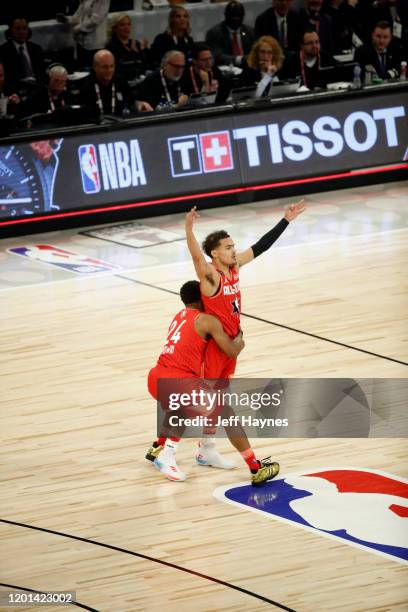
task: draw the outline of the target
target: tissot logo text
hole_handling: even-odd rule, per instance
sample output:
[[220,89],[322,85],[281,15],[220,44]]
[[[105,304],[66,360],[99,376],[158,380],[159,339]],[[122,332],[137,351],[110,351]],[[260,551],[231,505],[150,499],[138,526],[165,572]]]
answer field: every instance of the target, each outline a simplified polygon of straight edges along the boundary
[[101,189],[106,191],[134,187],[147,184],[145,171],[138,139],[133,139],[128,142],[120,141],[96,145],[81,145],[78,150],[83,189],[86,194],[98,193]]
[[342,121],[331,115],[323,115],[310,124],[302,120],[292,120],[282,124],[274,123],[263,125],[235,129],[233,135],[235,140],[241,142],[246,152],[247,163],[251,167],[261,166],[261,151],[266,146],[269,150],[269,159],[272,164],[277,164],[288,160],[296,162],[303,161],[317,154],[323,157],[335,157],[347,149],[357,153],[364,153],[370,150],[378,143],[381,134],[385,134],[385,144],[389,147],[398,146],[397,120],[405,116],[405,110],[403,106],[376,109],[371,112],[357,111],[350,114]]
[[232,170],[235,169],[231,143],[235,141],[236,153],[248,168],[292,162],[301,162],[315,158],[334,158],[351,152],[363,156],[377,147],[388,148],[400,146],[398,135],[403,133],[406,114],[404,106],[392,106],[387,108],[376,108],[371,111],[357,110],[341,117],[330,114],[323,115],[313,120],[296,119],[237,128],[233,130],[204,133],[168,139],[171,169],[173,177]]

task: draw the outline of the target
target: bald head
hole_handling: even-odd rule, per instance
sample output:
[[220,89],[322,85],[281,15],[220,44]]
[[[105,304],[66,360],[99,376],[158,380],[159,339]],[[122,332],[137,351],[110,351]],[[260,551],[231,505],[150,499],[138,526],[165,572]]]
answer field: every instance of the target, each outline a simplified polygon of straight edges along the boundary
[[108,85],[111,81],[113,77],[115,68],[115,62],[113,54],[109,50],[103,49],[98,51],[94,54],[93,61],[93,68],[97,81],[104,85]]

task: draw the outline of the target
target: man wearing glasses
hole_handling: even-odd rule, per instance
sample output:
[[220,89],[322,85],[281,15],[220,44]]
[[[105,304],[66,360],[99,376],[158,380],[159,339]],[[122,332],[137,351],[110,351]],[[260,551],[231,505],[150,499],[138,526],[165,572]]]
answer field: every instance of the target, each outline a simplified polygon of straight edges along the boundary
[[300,52],[286,57],[281,73],[281,79],[292,79],[300,77],[303,86],[310,90],[317,88],[321,88],[325,86],[324,78],[321,72],[321,68],[323,68],[336,65],[332,56],[322,51],[319,36],[314,30],[307,30],[302,34]]
[[179,51],[171,50],[164,55],[162,59],[160,69],[147,77],[141,84],[138,90],[137,97],[138,101],[147,102],[154,110],[158,110],[175,107],[183,106],[187,101],[188,97],[182,90],[181,79],[184,73],[186,65],[185,57],[183,53]]

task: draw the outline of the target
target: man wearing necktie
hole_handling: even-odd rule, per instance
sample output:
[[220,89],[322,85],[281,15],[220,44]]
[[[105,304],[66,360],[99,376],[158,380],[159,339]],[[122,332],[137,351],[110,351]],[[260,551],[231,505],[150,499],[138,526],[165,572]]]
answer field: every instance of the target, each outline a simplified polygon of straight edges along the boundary
[[31,33],[27,19],[23,15],[12,19],[9,23],[9,27],[5,34],[8,40],[0,48],[0,59],[3,63],[7,74],[12,82],[12,86],[18,89],[25,86],[20,84],[22,80],[28,80],[40,82],[44,79],[45,73],[42,48],[29,40]]
[[25,45],[19,45],[19,57],[21,68],[22,74],[24,75],[23,78],[33,78],[33,71],[31,62],[29,54],[26,52]]
[[206,35],[206,42],[213,50],[217,65],[230,65],[241,66],[244,58],[249,52],[255,39],[255,35],[253,29],[243,23],[245,15],[245,10],[243,4],[235,0],[231,0],[227,5],[225,9],[225,20],[221,23],[211,28]]
[[255,33],[258,40],[262,36],[271,36],[279,41],[280,45],[284,51],[297,51],[299,47],[301,30],[297,13],[292,10],[293,0],[272,0],[272,7],[260,14],[255,21]]
[[399,75],[401,56],[400,50],[397,44],[393,41],[392,36],[391,27],[388,22],[382,21],[376,24],[371,33],[371,42],[362,46],[357,48],[355,54],[355,61],[360,64],[362,71],[362,78],[364,78],[366,67],[371,65],[379,77],[383,80],[396,77]]
[[304,7],[299,12],[299,17],[301,24],[301,29],[303,32],[312,28],[318,34],[322,49],[326,52],[330,53],[333,51],[334,43],[334,33],[332,20],[330,16],[326,14],[323,5],[323,0],[304,0]]

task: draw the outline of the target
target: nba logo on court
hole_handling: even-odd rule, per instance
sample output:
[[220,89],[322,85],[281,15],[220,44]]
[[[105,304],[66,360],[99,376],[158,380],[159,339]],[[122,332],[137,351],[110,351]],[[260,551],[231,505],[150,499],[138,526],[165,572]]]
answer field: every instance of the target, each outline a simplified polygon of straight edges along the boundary
[[408,481],[400,477],[375,470],[369,470],[362,468],[329,468],[313,470],[279,477],[258,488],[246,485],[220,487],[214,491],[214,496],[218,499],[315,533],[388,558],[401,563],[408,563]]
[[94,145],[81,145],[78,149],[82,182],[84,193],[89,194],[99,193],[101,185],[97,161],[96,149]]
[[79,274],[92,274],[106,272],[115,272],[121,269],[119,266],[91,257],[56,247],[52,245],[40,245],[33,245],[10,248],[8,252],[45,264],[54,266],[67,271]]

